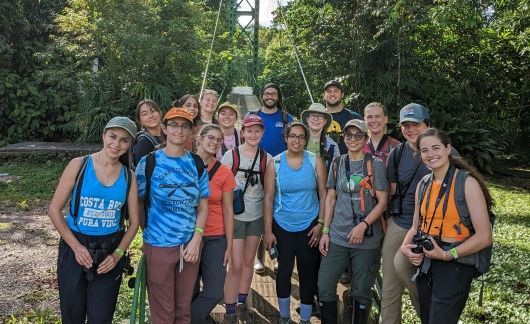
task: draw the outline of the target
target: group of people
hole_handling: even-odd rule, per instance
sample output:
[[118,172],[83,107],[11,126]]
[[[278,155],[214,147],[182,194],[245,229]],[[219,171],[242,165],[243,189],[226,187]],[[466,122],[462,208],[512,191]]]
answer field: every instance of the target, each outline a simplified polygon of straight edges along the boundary
[[[209,313],[224,299],[226,324],[249,319],[247,299],[255,270],[263,269],[263,251],[267,249],[277,261],[276,284],[280,323],[291,323],[291,277],[296,262],[299,281],[300,323],[310,323],[315,300],[319,303],[321,323],[337,324],[337,283],[348,267],[351,274],[351,323],[367,323],[372,301],[371,289],[382,266],[381,323],[401,323],[401,295],[406,287],[422,323],[457,323],[466,303],[472,280],[477,274],[476,255],[493,244],[489,216],[492,200],[481,176],[459,156],[444,133],[432,127],[428,110],[422,104],[412,103],[400,109],[399,126],[406,141],[402,143],[386,134],[387,114],[385,106],[374,101],[364,108],[364,118],[343,106],[344,89],[340,81],[332,80],[324,85],[324,104],[314,103],[302,112],[298,122],[284,107],[280,87],[272,82],[264,86],[261,93],[262,108],[241,117],[237,106],[228,102],[218,105],[218,93],[206,89],[199,98],[188,94],[174,102],[173,107],[163,114],[156,102],[146,99],[136,106],[136,120],[141,127],[127,117],[115,117],[108,122],[102,135],[103,147],[96,153],[73,159],[64,170],[49,209],[49,216],[61,237],[57,269],[62,323],[112,323],[127,251],[140,226],[143,231],[143,251],[146,257],[148,293],[151,323],[214,323]],[[62,210],[70,198],[70,208],[65,217]],[[462,200],[468,214],[462,216]],[[242,120],[240,129],[235,128],[237,120]]]

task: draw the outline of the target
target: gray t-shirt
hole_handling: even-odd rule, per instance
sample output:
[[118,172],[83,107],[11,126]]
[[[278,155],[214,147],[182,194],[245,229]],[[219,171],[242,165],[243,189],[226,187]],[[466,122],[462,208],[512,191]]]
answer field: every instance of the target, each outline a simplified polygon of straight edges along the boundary
[[[245,210],[242,214],[234,215],[235,219],[248,222],[256,220],[263,217],[263,207],[264,189],[262,184],[258,175],[254,175],[254,180],[250,182],[244,196]],[[235,176],[236,184],[236,189],[244,189],[247,179],[244,171],[238,171]],[[250,159],[242,155],[240,150],[240,164],[239,169],[248,169],[252,166],[253,158]],[[221,162],[231,168],[233,163],[232,150],[228,150],[221,159]],[[258,153],[257,160],[253,169],[255,171],[260,171],[260,157]],[[267,153],[267,164],[273,157]],[[263,174],[266,172],[263,169]]]
[[[432,171],[427,166],[422,163],[420,153],[413,150],[410,146],[409,142],[405,142],[395,147],[390,153],[387,160],[387,175],[389,183],[398,183],[401,188],[402,204],[402,213],[398,216],[394,216],[394,222],[399,226],[409,230],[412,225],[413,217],[415,206],[415,191],[420,180]],[[458,152],[453,148],[451,152],[451,156],[459,156]],[[403,147],[401,157],[398,163],[399,150]]]
[[[338,166],[336,179],[333,170],[329,172],[327,184],[327,188],[334,188],[336,191],[336,201],[333,218],[330,228],[330,241],[336,244],[344,247],[362,249],[371,249],[379,247],[382,236],[382,231],[381,224],[379,220],[372,224],[373,236],[369,237],[365,236],[362,243],[358,244],[350,244],[347,237],[355,225],[351,202],[352,200],[355,213],[358,217],[357,224],[372,210],[376,203],[375,199],[368,193],[365,192],[364,201],[365,210],[363,214],[361,210],[360,205],[360,182],[365,176],[364,165],[364,161],[349,161],[348,155],[344,155],[338,158]],[[377,191],[388,191],[388,183],[385,174],[385,166],[383,161],[373,156],[372,161],[372,170],[374,186]],[[348,183],[346,175],[345,164],[347,160],[350,164],[350,178]],[[351,188],[351,197],[349,192]]]

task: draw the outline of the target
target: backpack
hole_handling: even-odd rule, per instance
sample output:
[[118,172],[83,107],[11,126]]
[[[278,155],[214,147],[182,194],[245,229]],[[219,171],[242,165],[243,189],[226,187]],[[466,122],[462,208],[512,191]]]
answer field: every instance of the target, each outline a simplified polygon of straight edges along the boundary
[[143,128],[136,134],[136,135],[133,141],[132,146],[132,152],[134,157],[136,149],[139,142],[139,141],[143,139],[147,139],[153,146],[154,147],[156,147],[159,143],[158,139],[153,135]]
[[[145,226],[144,229],[147,228],[147,224],[148,210],[150,206],[150,198],[151,180],[156,164],[156,159],[155,155],[156,151],[153,151],[146,156],[145,174],[146,178],[146,186],[144,200]],[[200,179],[204,172],[205,166],[203,161],[201,157],[193,152],[189,152],[193,158],[196,169],[198,174],[198,178]],[[216,172],[218,167],[212,171]],[[213,177],[213,173],[211,176]]]
[[[281,188],[279,180],[279,170],[281,162],[281,155],[283,154],[280,154],[274,157],[274,167],[276,175],[276,188],[277,186],[276,194],[278,198],[278,208],[274,211],[276,212],[281,209],[282,205],[281,200]],[[314,170],[314,174],[316,179],[318,179],[316,163],[316,156],[313,152],[305,151],[308,153],[308,157],[311,164]]]
[[249,171],[250,170],[240,169],[240,153],[238,147],[231,149],[232,155],[232,160],[233,160],[231,169],[234,176],[236,175],[238,171],[249,172],[255,174],[259,174],[261,184],[264,185],[264,175],[266,170],[267,162],[267,154],[264,150],[260,149],[259,150],[260,159],[259,164],[259,171],[257,172],[253,170]]
[[[72,190],[72,195],[75,189],[75,194],[73,198],[73,209],[71,213],[75,223],[77,224],[77,219],[79,210],[81,189],[84,181],[84,176],[88,162],[88,155],[82,156],[82,163],[80,169],[79,169],[75,179],[75,184]],[[124,228],[125,220],[128,220],[128,207],[127,209],[128,201],[128,197],[130,190],[132,171],[128,168],[124,166],[126,169],[126,188],[125,201],[121,208],[120,226],[120,230]]]
[[[473,227],[465,195],[465,182],[470,173],[465,170],[458,169],[456,176],[453,193],[456,207],[460,219],[460,223],[470,230],[471,235],[475,233]],[[489,271],[491,263],[492,251],[492,246],[489,246],[480,251],[467,256],[459,257],[456,261],[469,265],[474,265],[477,271],[476,276],[479,276]],[[426,190],[429,184],[432,180],[432,174],[427,174],[420,182],[418,188],[418,197],[420,197],[420,206]],[[488,210],[489,221],[492,227],[494,226],[495,216],[491,210]]]

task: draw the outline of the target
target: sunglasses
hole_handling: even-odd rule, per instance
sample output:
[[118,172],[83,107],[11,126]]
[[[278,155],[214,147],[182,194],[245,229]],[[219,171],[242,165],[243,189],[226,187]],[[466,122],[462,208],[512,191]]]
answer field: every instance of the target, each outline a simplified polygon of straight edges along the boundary
[[356,141],[358,141],[363,140],[366,136],[366,134],[361,132],[362,133],[355,133],[345,132],[344,135],[346,139],[347,140],[351,140],[352,138]]

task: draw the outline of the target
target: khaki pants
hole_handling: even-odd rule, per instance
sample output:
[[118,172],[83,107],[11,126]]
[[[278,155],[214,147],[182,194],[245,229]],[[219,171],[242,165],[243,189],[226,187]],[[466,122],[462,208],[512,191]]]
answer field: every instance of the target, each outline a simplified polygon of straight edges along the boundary
[[144,243],[143,249],[146,256],[147,268],[147,276],[148,298],[151,316],[151,323],[156,324],[188,324],[191,320],[190,308],[199,266],[199,261],[194,264],[184,261],[182,273],[179,271],[180,255],[180,246],[174,247],[155,247],[148,244]]
[[416,267],[411,264],[399,250],[408,230],[396,225],[392,217],[388,218],[388,225],[383,244],[382,251],[382,262],[383,278],[381,308],[381,324],[397,324],[401,323],[402,294],[405,287],[408,289],[412,304],[415,309],[417,314],[419,314],[419,300],[417,290],[416,283],[410,280],[412,276],[416,271]]

